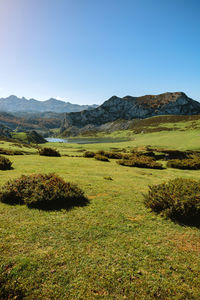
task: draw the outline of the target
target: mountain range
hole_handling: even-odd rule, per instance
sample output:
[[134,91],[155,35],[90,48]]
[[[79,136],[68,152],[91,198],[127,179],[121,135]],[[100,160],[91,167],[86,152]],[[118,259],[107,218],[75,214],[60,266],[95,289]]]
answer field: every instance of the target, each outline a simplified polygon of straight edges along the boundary
[[79,112],[66,113],[60,131],[63,136],[74,135],[80,134],[86,132],[91,132],[108,130],[112,127],[117,128],[116,120],[119,124],[119,120],[126,120],[123,123],[124,128],[127,128],[127,123],[131,120],[148,118],[153,116],[166,115],[193,115],[200,114],[200,103],[190,98],[184,92],[174,92],[172,93],[168,92],[158,95],[149,95],[138,97],[127,96],[122,98],[115,96],[112,97],[96,108],[90,111],[86,111],[86,110]]
[[18,112],[53,112],[57,113],[70,112],[78,112],[84,110],[89,110],[98,107],[97,105],[83,105],[73,104],[69,102],[66,102],[51,98],[48,100],[44,101],[40,101],[33,99],[28,100],[24,97],[20,98],[14,95],[12,95],[6,98],[0,98],[0,111],[13,113]]

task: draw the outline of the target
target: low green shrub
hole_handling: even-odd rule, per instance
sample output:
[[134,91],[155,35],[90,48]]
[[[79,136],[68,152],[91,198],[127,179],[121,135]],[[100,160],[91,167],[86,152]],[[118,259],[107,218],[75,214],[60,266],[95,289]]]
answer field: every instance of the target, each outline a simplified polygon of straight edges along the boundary
[[166,155],[166,159],[169,160],[180,159],[180,160],[189,158],[190,152],[186,151],[172,150],[166,149],[162,149],[161,152]]
[[44,156],[50,156],[59,157],[61,156],[59,152],[60,151],[56,151],[58,150],[52,148],[44,147],[45,148],[40,148],[39,151],[39,155]]
[[122,148],[121,150],[121,148],[111,147],[109,148],[113,151],[111,152],[125,152],[123,153],[127,152],[127,149],[126,148]]
[[95,156],[95,153],[91,151],[85,151],[83,156],[89,158],[91,158]]
[[23,175],[17,179],[11,180],[6,183],[0,190],[0,201],[4,203],[13,204],[24,204],[30,207],[45,209],[51,209],[68,208],[72,207],[76,205],[82,205],[86,204],[87,200],[84,196],[83,191],[76,185],[65,181],[57,175],[53,174],[33,174],[31,175]]
[[123,155],[123,159],[126,160],[128,160],[134,155],[126,153]]
[[0,155],[0,170],[9,170],[13,167],[10,166],[12,166],[12,162],[7,158],[3,156]]
[[24,155],[24,152],[19,150],[12,150],[0,148],[0,156],[1,154],[6,155]]
[[109,160],[106,156],[99,154],[97,154],[93,157],[97,160],[104,161],[105,162],[109,162]]
[[147,156],[141,155],[140,156],[134,155],[136,156],[132,156],[128,159],[125,159],[117,161],[117,163],[124,166],[135,167],[143,168],[160,169],[164,169],[162,165],[163,164],[161,164],[157,162],[152,158]]
[[101,155],[105,156],[105,151],[104,150],[100,150],[95,153]]
[[167,163],[167,167],[181,169],[195,170],[199,170],[200,168],[200,158],[198,157],[194,157],[192,158],[184,159],[180,160],[180,159],[169,160]]
[[1,154],[6,155],[14,155],[14,152],[12,150],[0,148],[0,156]]
[[146,153],[145,151],[143,155],[154,158],[155,160],[155,153],[152,151],[146,151]]
[[113,159],[122,159],[123,158],[123,154],[118,152],[105,152],[104,155],[105,156],[108,158]]
[[114,179],[110,176],[104,176],[104,179],[107,180],[112,180]]
[[200,181],[197,181],[189,179],[179,178],[171,180],[167,183],[163,183],[158,185],[153,185],[149,187],[149,192],[145,196],[144,202],[146,206],[154,211],[172,219],[176,219],[183,222],[193,222],[197,221],[200,222]]

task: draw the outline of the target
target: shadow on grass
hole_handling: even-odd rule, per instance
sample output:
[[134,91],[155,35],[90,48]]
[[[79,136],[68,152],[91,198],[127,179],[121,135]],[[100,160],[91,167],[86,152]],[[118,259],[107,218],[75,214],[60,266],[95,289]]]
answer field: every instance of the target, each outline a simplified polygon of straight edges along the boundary
[[185,220],[181,219],[177,219],[171,218],[172,221],[177,224],[184,227],[195,227],[199,229],[200,229],[200,216],[198,217],[196,217],[191,220],[192,219],[187,219],[189,220],[185,219]]
[[185,227],[195,227],[200,229],[200,216],[193,217],[193,219],[189,218],[173,217],[167,217],[160,214],[159,212],[151,211],[151,213],[152,213],[156,216],[161,216],[159,217],[166,219],[164,220],[169,220],[178,225]]
[[29,204],[22,203],[13,201],[11,204],[11,202],[1,201],[2,203],[7,204],[11,206],[22,205],[26,206],[31,209],[36,209],[46,211],[58,211],[64,209],[67,211],[68,211],[76,207],[84,207],[88,205],[89,205],[90,202],[88,198],[84,196],[82,196],[77,198],[59,199],[56,202],[50,201],[32,202]]
[[4,300],[11,299],[21,300],[25,298],[25,293],[22,288],[17,285],[17,283],[10,283],[8,277],[7,272],[2,272],[4,273],[0,274],[0,299]]
[[61,199],[56,202],[51,203],[51,201],[48,202],[48,203],[45,201],[38,203],[32,203],[26,206],[29,208],[33,209],[37,209],[47,211],[58,211],[64,209],[68,211],[76,207],[84,207],[88,205],[89,205],[90,202],[89,199],[84,196],[83,196],[79,198],[65,199]]
[[5,171],[14,170],[14,167],[11,166],[11,167],[3,169],[0,168],[0,171]]

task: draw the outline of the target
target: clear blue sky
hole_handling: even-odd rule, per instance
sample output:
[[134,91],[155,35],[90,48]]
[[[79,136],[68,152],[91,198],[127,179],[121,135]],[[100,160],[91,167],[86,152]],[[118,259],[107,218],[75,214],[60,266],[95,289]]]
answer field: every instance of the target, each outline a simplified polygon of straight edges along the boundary
[[44,100],[54,96],[75,103],[84,104],[101,103],[113,95],[123,96],[128,95],[137,96],[147,94],[156,94],[168,91],[183,91],[194,99],[200,101],[200,0],[195,0],[0,0],[0,97],[6,97],[11,94]]

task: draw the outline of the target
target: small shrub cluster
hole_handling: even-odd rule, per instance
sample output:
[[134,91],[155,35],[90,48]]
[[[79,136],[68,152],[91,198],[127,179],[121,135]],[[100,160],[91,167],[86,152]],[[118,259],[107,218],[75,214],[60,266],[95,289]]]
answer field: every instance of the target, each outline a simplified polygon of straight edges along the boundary
[[133,155],[134,154],[129,154],[127,153],[123,155],[123,159],[125,160],[129,160]]
[[95,154],[98,154],[106,157],[110,159],[121,159],[123,158],[123,154],[118,152],[110,152],[102,150],[99,151]]
[[145,198],[144,202],[147,207],[158,213],[160,213],[165,216],[174,219],[184,222],[193,222],[197,221],[200,222],[200,181],[197,181],[189,179],[179,178],[171,180],[168,183],[164,183],[157,185],[150,186],[149,191]]
[[46,147],[39,149],[39,155],[44,156],[50,156],[59,157],[61,156],[59,152],[60,151],[56,151],[58,150],[51,148]]
[[190,153],[191,152],[186,151],[172,150],[166,149],[162,149],[161,151],[164,155],[165,153],[165,156],[167,160],[176,159],[185,159],[189,157]]
[[84,157],[91,158],[95,156],[95,153],[91,151],[85,151],[84,153]]
[[104,150],[100,150],[95,153],[101,155],[105,156],[105,151]]
[[145,128],[143,127],[133,128],[134,133],[136,134],[147,133],[151,133],[163,131],[172,131],[175,129],[166,127],[162,126],[159,126],[161,127],[153,127],[155,128],[145,127]]
[[110,176],[104,176],[104,179],[107,180],[112,180],[114,179]]
[[12,180],[7,182],[1,189],[0,194],[0,201],[4,203],[13,204],[24,204],[30,207],[45,209],[51,209],[68,208],[72,207],[76,205],[83,205],[87,203],[87,201],[82,190],[76,185],[65,181],[57,175],[53,174],[33,174],[31,175],[23,175],[17,179]]
[[14,154],[12,150],[0,148],[0,156],[1,154],[6,155],[14,155]]
[[23,151],[17,150],[12,150],[0,148],[0,156],[1,154],[8,155],[22,155],[25,153]]
[[123,158],[123,154],[118,152],[105,152],[104,156],[105,156],[110,159],[122,159]]
[[194,158],[182,159],[183,160],[177,159],[173,160],[169,160],[167,164],[167,167],[174,168],[182,169],[193,170],[199,170],[200,168],[200,157],[192,157]]
[[96,160],[107,162],[109,162],[109,160],[106,156],[99,154],[97,154],[94,156]]
[[113,152],[122,152],[126,153],[127,149],[126,148],[122,148],[122,149],[114,147],[110,147],[110,148],[112,151]]
[[132,167],[146,168],[157,169],[163,169],[163,165],[157,162],[152,158],[147,156],[141,155],[140,156],[134,155],[136,156],[132,156],[128,159],[125,159],[117,161],[120,165]]
[[85,152],[87,150],[85,149],[80,149],[76,150],[76,152]]
[[12,166],[12,162],[7,158],[3,156],[0,155],[0,170],[9,170],[13,167],[10,166]]
[[[103,156],[104,158],[105,159],[105,158],[112,159],[122,159],[124,156],[124,154],[117,152],[107,152],[103,150],[100,150],[96,152],[97,153],[90,151],[85,151],[84,155],[82,156],[90,158],[95,157],[96,159],[96,155],[98,157]],[[108,161],[109,160],[104,160],[104,161]],[[103,160],[101,159],[100,159],[98,160]]]

